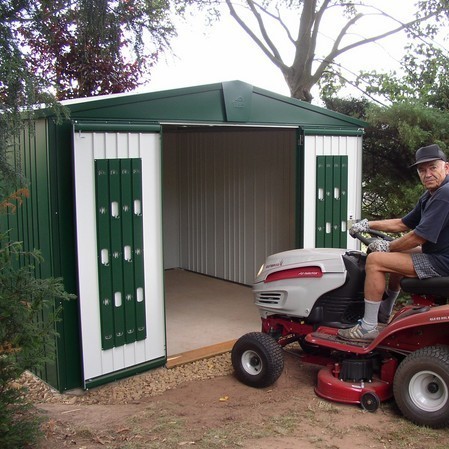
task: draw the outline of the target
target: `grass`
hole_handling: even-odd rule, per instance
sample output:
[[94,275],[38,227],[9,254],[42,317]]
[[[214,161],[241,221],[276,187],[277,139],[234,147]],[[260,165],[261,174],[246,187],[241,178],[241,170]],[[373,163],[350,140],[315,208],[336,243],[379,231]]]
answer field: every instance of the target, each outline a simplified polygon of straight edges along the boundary
[[428,427],[414,425],[414,424],[404,419],[400,419],[398,425],[394,429],[387,432],[381,437],[383,441],[391,444],[394,442],[395,448],[414,448],[419,449],[423,448],[442,449],[447,449],[449,438],[449,429],[441,429],[437,431]]

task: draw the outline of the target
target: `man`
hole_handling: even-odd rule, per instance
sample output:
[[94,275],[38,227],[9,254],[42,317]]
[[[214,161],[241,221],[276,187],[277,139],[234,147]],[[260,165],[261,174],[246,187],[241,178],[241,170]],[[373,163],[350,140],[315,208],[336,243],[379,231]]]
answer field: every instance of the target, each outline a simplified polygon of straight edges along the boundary
[[[449,276],[449,164],[444,154],[438,145],[434,144],[417,149],[416,162],[410,167],[416,167],[420,179],[426,190],[412,211],[401,219],[390,219],[378,221],[369,221],[365,219],[353,225],[349,231],[351,235],[358,232],[365,232],[370,229],[386,232],[407,232],[403,236],[392,241],[377,240],[369,245],[370,252],[366,260],[365,299],[365,311],[363,319],[353,328],[338,330],[338,336],[343,339],[357,341],[370,341],[378,336],[378,321],[387,323],[400,289],[400,278],[405,277],[418,277],[422,279],[439,276]],[[386,288],[386,276],[389,272],[388,290]]]

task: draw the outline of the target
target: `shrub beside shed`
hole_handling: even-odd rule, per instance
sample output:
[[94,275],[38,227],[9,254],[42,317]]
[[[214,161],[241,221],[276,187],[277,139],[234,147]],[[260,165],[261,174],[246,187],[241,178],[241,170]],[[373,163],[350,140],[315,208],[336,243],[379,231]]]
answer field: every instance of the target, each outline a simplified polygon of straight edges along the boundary
[[61,304],[63,311],[58,327],[56,362],[38,374],[60,391],[80,387],[87,388],[163,365],[166,361],[164,298],[164,269],[177,267],[243,284],[250,284],[258,268],[268,254],[296,247],[355,247],[355,242],[347,241],[346,222],[361,215],[361,167],[363,122],[343,115],[237,81],[159,92],[108,96],[65,102],[71,118],[60,122],[50,111],[44,111],[35,123],[34,130],[24,132],[17,147],[32,194],[15,216],[8,216],[4,225],[28,248],[41,248],[45,261],[37,275],[63,277],[66,289],[78,296],[78,300]]

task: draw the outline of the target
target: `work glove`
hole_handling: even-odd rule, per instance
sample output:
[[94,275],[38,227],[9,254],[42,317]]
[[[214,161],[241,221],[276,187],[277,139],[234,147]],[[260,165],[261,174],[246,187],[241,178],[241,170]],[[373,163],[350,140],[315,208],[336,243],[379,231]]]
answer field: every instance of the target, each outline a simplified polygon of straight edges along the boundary
[[367,219],[363,219],[355,223],[350,227],[349,232],[350,235],[353,236],[356,234],[365,232],[369,231],[369,223]]
[[390,250],[390,242],[382,239],[376,239],[376,240],[369,244],[368,247],[368,252],[389,252]]

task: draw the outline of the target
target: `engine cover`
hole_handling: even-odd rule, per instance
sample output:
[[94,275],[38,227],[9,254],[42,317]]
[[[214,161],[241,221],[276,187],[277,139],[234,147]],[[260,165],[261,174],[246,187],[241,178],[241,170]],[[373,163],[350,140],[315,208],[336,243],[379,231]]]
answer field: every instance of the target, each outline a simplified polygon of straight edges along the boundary
[[253,288],[255,303],[258,307],[262,317],[274,314],[288,315],[294,317],[308,317],[318,299],[326,293],[337,289],[345,284],[347,277],[347,271],[343,257],[348,251],[344,249],[323,248],[325,249],[301,249],[288,251],[272,255],[267,258],[255,281]]

